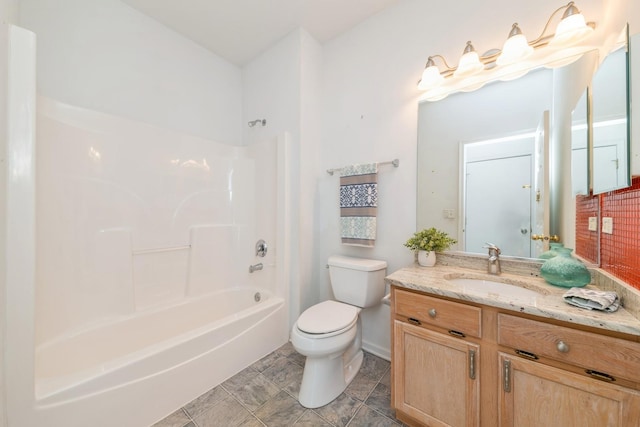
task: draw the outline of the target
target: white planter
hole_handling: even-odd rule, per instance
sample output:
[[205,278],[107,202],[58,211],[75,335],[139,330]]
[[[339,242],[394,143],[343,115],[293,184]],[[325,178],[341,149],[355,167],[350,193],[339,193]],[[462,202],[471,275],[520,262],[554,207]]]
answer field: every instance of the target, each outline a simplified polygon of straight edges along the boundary
[[435,266],[436,260],[436,255],[435,251],[429,251],[419,250],[418,253],[418,262],[420,266],[431,267]]

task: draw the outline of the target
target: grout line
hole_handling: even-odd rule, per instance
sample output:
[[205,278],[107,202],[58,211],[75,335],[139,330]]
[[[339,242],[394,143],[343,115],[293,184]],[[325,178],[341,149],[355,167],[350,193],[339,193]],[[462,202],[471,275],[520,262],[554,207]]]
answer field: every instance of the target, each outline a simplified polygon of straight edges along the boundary
[[185,408],[184,406],[180,408],[182,411],[187,417],[189,421],[186,423],[185,423],[183,427],[187,426],[190,422],[192,422],[194,426],[198,427],[198,425],[197,423]]
[[358,413],[359,413],[363,406],[365,406],[363,402],[354,414],[349,420],[345,426],[346,427],[350,426],[353,421],[356,417]]

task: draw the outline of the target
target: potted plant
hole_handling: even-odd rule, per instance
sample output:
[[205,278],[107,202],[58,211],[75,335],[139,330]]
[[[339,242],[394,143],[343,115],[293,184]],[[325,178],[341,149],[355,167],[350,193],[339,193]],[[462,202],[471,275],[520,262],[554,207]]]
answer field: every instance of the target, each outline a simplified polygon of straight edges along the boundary
[[418,263],[423,266],[434,266],[436,261],[435,252],[440,252],[445,250],[458,241],[449,236],[446,232],[439,230],[434,227],[416,232],[416,233],[403,244],[411,250],[417,251],[418,255]]

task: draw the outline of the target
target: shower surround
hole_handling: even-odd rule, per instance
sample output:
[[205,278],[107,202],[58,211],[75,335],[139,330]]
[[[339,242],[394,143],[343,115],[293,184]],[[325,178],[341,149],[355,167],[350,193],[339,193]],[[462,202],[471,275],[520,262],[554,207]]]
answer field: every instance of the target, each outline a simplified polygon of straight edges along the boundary
[[[8,147],[9,166],[17,172],[8,184],[8,219],[12,232],[7,235],[7,246],[14,248],[7,286],[8,307],[7,316],[7,364],[13,368],[8,373],[8,418],[11,426],[148,426],[284,344],[288,338],[288,247],[284,225],[288,207],[286,170],[288,137],[286,133],[247,147],[231,146],[35,96],[35,85],[28,77],[35,58],[28,55],[11,61],[25,83],[18,86],[11,108],[15,125]],[[13,28],[15,48],[35,49],[29,32]],[[260,238],[266,241],[270,249],[264,258],[256,258],[255,244]],[[264,269],[250,274],[248,265],[263,262]]]

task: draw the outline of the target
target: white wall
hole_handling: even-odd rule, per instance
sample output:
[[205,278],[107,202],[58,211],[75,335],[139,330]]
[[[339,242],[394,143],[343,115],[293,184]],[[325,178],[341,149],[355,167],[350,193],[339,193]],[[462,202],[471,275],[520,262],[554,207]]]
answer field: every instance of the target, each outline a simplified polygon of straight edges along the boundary
[[241,74],[240,69],[118,0],[101,0],[97,1],[71,0],[48,1],[42,0],[20,0],[20,25],[35,32],[38,37],[38,89],[40,94],[66,103],[108,113],[223,142],[239,145],[241,141]]
[[302,54],[301,60],[300,133],[300,200],[299,209],[300,221],[299,250],[300,255],[298,263],[300,270],[300,305],[301,311],[318,302],[323,286],[313,280],[313,273],[317,271],[327,271],[325,267],[327,260],[321,255],[318,237],[314,231],[317,227],[323,228],[324,224],[316,213],[320,207],[328,201],[319,198],[318,185],[325,177],[323,166],[319,161],[322,151],[322,143],[321,134],[323,121],[322,116],[322,48],[317,41],[304,31],[301,38]]
[[[291,278],[290,321],[294,322],[300,311],[318,301],[316,284],[311,280],[310,273],[314,266],[314,256],[317,246],[313,236],[314,204],[318,202],[314,186],[318,168],[319,144],[321,47],[305,30],[297,29],[286,36],[272,47],[249,63],[243,70],[243,124],[245,140],[250,145],[285,131],[291,134],[293,162],[290,187],[293,203],[298,209],[290,213],[291,245]],[[266,127],[258,126],[250,128],[246,125],[249,120],[267,119]]]

